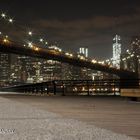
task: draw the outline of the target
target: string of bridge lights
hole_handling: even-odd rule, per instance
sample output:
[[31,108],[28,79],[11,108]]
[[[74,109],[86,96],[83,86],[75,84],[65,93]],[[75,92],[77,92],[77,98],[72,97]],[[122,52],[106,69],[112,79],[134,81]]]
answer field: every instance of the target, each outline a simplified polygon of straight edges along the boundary
[[[8,21],[7,22],[12,24],[12,23],[16,24],[16,22],[14,23],[15,20],[3,12],[0,14],[2,20]],[[41,37],[38,37],[38,40],[36,40],[38,47],[40,45],[48,45],[48,41],[47,41]],[[31,41],[27,41],[26,43],[27,45],[24,44],[24,46],[33,47],[33,44],[36,44]],[[19,23],[16,27],[20,28],[20,29],[25,31],[27,29],[24,28],[23,30],[23,26],[20,26]],[[32,31],[28,31],[26,34],[30,36],[33,36],[33,32]],[[8,35],[4,36],[4,35],[1,31],[0,33],[0,36],[5,37]],[[39,42],[41,44],[38,45]]]
[[13,18],[11,18],[4,13],[1,13],[1,18],[5,19],[6,20],[10,23],[13,23],[14,22]]
[[[43,43],[44,41],[45,45],[49,45],[47,44],[49,43],[42,38],[39,38],[39,42]],[[31,32],[30,30],[28,33],[29,36],[32,36],[33,34],[32,30]]]
[[[13,18],[12,18],[8,16],[4,13],[2,12],[0,16],[1,16],[1,19],[3,19],[7,21],[9,22],[7,23],[13,23],[14,22]],[[5,37],[4,41],[6,42],[6,40],[8,37],[8,35],[4,35],[0,30],[0,36]]]

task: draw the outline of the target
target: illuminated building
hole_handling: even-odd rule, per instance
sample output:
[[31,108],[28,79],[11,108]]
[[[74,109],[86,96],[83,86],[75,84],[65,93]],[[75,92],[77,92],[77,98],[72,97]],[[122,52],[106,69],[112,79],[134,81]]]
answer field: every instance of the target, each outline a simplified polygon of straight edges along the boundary
[[22,71],[19,71],[19,68],[16,62],[13,64],[11,64],[11,68],[10,79],[10,83],[13,84],[20,83],[21,82],[20,79],[21,81],[20,74],[21,76],[20,72]]
[[43,78],[43,81],[60,80],[62,77],[62,64],[60,62],[51,60],[47,60],[43,62],[41,66],[41,74]]
[[113,40],[113,66],[117,68],[120,68],[120,63],[121,49],[121,45],[120,40],[121,40],[120,36],[116,35]]
[[140,76],[140,36],[136,36],[132,37],[130,48],[131,56],[134,55],[134,62],[133,62],[135,65],[135,70],[138,74],[139,72],[139,78]]
[[[43,81],[59,80],[62,79],[62,66],[61,62],[50,60],[41,60],[41,66],[40,73],[43,79]],[[47,48],[55,53],[60,53],[62,50],[58,47],[56,45],[52,45]]]
[[[18,56],[20,55],[14,57],[16,58],[15,62],[11,65],[11,71],[10,82],[13,83],[36,83],[48,81],[53,80],[60,80],[62,75],[61,69],[62,71],[61,63],[56,61],[40,59],[36,58],[34,58],[27,56]],[[56,46],[54,51],[60,51],[60,49],[57,49]],[[53,50],[53,49],[52,45],[50,49]]]
[[14,56],[15,60],[13,64],[11,66],[11,70],[10,81],[12,84],[25,83],[34,83],[41,82],[43,81],[41,77],[40,70],[41,65],[39,61],[43,61],[38,59],[26,56],[21,56],[17,55],[19,56]]
[[6,83],[9,83],[10,71],[10,66],[11,62],[10,59],[11,61],[10,56],[9,54],[0,53],[0,85],[4,85],[5,87]]
[[134,37],[132,37],[130,45],[127,50],[121,57],[121,68],[126,69],[130,71],[131,71],[139,73],[140,76],[140,37],[136,36]]
[[140,55],[140,37],[138,36],[133,36],[131,40],[131,43],[129,49],[130,52],[133,53]]
[[27,82],[28,74],[29,70],[31,66],[29,62],[30,61],[30,57],[26,56],[18,56],[17,59],[17,63],[20,76],[20,81],[23,82]]
[[79,48],[79,54],[84,55],[82,56],[88,57],[88,48],[86,47],[81,47],[83,48]]
[[62,64],[62,68],[63,66],[62,71],[62,79],[65,80],[92,80],[92,70],[84,68],[74,66],[67,64]]
[[31,58],[26,56],[12,55],[13,59],[12,57],[11,68],[10,79],[10,83],[13,85],[19,84],[26,83],[28,78],[30,74],[28,73],[31,71],[33,71],[33,68],[30,62],[31,60]]
[[[62,68],[63,77],[62,75],[63,79],[64,80],[91,80],[92,78],[92,73],[90,69],[78,67],[67,64],[63,64],[63,70]],[[88,48],[79,48],[79,51],[77,53],[78,58],[82,60],[86,59],[87,56],[88,58]],[[65,54],[68,56],[70,56],[70,54],[68,53]]]

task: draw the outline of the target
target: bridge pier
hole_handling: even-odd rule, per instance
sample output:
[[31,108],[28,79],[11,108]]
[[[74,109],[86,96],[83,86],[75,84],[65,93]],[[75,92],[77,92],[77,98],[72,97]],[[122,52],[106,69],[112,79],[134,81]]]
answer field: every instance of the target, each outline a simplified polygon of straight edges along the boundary
[[62,96],[65,96],[65,85],[63,81],[62,82]]
[[34,94],[34,89],[36,88],[32,87],[32,94]]
[[36,90],[35,91],[36,94],[38,94],[38,87],[35,87]]
[[139,79],[120,79],[120,88],[123,89],[132,89],[139,88]]
[[46,87],[47,89],[47,96],[49,93],[49,88],[48,83]]
[[130,75],[121,75],[120,78],[120,88],[123,89],[130,89],[139,88],[139,77],[137,73],[134,73]]
[[41,94],[44,94],[44,88],[45,87],[41,86]]
[[90,90],[88,89],[90,89],[89,82],[87,79],[87,93],[88,97],[90,94]]
[[55,96],[56,94],[56,84],[54,80],[53,82],[53,90]]

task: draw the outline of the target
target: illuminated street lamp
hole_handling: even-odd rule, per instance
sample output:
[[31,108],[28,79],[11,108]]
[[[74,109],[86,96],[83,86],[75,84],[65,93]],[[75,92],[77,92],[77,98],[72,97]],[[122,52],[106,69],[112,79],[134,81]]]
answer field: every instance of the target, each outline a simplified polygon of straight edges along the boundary
[[95,63],[96,63],[98,62],[94,59],[90,62]]
[[13,23],[13,19],[11,17],[9,20],[10,23]]
[[8,39],[7,41],[6,37],[3,41],[4,43],[8,43]]
[[32,32],[30,31],[29,30],[28,35],[32,36]]
[[28,45],[31,49],[33,46],[32,42],[29,42]]
[[43,39],[41,38],[38,40],[41,42],[43,42]]
[[48,45],[48,42],[46,40],[45,45]]
[[37,47],[36,46],[34,50],[36,51],[39,51],[39,48]]
[[3,12],[1,15],[2,18],[5,18],[6,16],[5,12],[4,14]]

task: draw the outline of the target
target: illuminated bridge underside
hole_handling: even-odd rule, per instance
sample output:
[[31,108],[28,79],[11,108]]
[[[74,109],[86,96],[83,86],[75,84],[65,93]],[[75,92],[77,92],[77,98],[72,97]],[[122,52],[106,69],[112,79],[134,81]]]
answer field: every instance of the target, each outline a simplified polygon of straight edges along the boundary
[[122,79],[136,79],[138,78],[136,73],[127,71],[125,70],[120,70],[113,68],[111,68],[107,66],[99,64],[93,64],[92,62],[85,60],[81,60],[75,57],[73,57],[67,56],[63,54],[58,52],[54,52],[48,49],[43,48],[39,48],[39,51],[34,50],[30,48],[22,46],[23,45],[19,45],[16,43],[11,43],[7,44],[0,41],[0,51],[6,53],[11,53],[23,55],[39,58],[45,59],[48,60],[54,60],[70,64],[76,66],[87,68],[94,70],[100,71],[108,73],[117,75],[118,76]]

